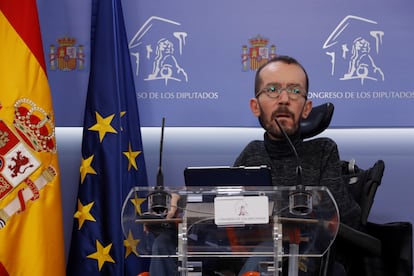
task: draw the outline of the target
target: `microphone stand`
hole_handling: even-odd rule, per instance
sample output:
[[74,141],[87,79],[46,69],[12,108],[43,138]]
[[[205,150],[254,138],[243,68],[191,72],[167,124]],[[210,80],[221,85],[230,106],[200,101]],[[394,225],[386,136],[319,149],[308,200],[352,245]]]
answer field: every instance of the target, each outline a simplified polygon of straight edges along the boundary
[[295,147],[287,134],[281,125],[277,118],[274,119],[276,123],[283,135],[289,144],[296,158],[296,164],[297,162],[296,171],[296,190],[289,195],[289,210],[291,214],[297,215],[301,215],[301,216],[310,214],[312,211],[312,195],[306,191],[305,187],[302,182],[303,180],[302,173],[302,169],[300,159]]
[[161,216],[165,216],[167,214],[170,207],[170,203],[171,195],[164,190],[164,179],[162,169],[162,163],[163,143],[164,135],[165,119],[163,116],[162,121],[161,134],[160,147],[159,164],[157,176],[156,181],[156,185],[153,192],[148,195],[149,206],[151,211],[156,214]]
[[[282,127],[277,118],[274,119],[276,123],[285,138],[289,144],[296,158],[296,190],[290,193],[289,198],[289,210],[291,214],[299,216],[304,216],[310,214],[312,211],[312,197],[311,193],[307,192],[303,184],[302,169],[300,159],[295,147],[289,137],[285,131]],[[298,276],[298,260],[300,237],[300,228],[294,228],[290,234],[291,238],[290,237],[289,252],[291,255],[289,259],[288,276]]]

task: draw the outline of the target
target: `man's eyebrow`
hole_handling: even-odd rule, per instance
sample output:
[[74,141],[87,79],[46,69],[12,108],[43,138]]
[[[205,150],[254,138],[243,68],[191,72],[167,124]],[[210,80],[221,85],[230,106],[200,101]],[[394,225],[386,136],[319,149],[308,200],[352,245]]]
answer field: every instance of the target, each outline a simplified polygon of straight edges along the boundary
[[287,83],[287,86],[298,86],[302,87],[303,86],[299,83]]
[[277,82],[269,82],[271,83],[267,83],[266,82],[265,87],[270,86],[281,86],[281,84]]
[[[282,87],[282,85],[280,83],[276,82],[269,82],[271,83],[267,83],[266,82],[265,87],[270,86],[277,86]],[[288,82],[286,86],[288,87],[289,86],[298,86],[302,87],[303,86],[299,83],[293,82],[289,83]]]

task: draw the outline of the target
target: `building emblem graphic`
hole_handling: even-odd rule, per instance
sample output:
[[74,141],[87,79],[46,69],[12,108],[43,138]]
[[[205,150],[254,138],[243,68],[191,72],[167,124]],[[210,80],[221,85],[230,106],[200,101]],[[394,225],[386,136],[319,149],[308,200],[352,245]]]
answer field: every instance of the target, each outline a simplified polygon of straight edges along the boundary
[[270,59],[276,56],[276,47],[273,43],[269,48],[268,46],[269,40],[258,35],[256,37],[249,39],[250,47],[246,45],[242,45],[242,56],[241,54],[242,62],[242,70],[244,71],[257,70],[261,65],[265,63]]
[[69,37],[64,37],[56,39],[59,45],[57,47],[52,44],[49,48],[49,66],[50,70],[72,71],[76,69],[84,69],[85,65],[85,61],[84,46],[82,45],[75,46],[76,40],[77,39]]
[[135,76],[145,81],[163,81],[167,87],[169,81],[180,82],[189,82],[188,75],[183,65],[181,64],[186,44],[186,40],[188,35],[186,31],[181,27],[181,23],[161,17],[151,16],[138,30],[129,43],[130,52],[135,62]]
[[378,81],[384,81],[385,77],[384,73],[377,61],[380,57],[381,50],[383,42],[384,32],[378,26],[378,22],[365,18],[356,16],[348,15],[338,24],[325,41],[322,47],[325,52],[329,57],[331,66],[331,75],[336,76],[341,80],[359,80],[363,86],[365,80]]

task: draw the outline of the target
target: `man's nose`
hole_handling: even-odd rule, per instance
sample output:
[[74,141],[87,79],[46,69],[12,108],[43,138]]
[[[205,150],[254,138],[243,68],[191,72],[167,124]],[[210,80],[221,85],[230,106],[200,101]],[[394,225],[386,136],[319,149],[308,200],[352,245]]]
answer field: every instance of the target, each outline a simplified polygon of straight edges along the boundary
[[289,97],[289,93],[284,89],[283,89],[280,94],[278,100],[279,104],[283,104],[288,103],[290,99]]

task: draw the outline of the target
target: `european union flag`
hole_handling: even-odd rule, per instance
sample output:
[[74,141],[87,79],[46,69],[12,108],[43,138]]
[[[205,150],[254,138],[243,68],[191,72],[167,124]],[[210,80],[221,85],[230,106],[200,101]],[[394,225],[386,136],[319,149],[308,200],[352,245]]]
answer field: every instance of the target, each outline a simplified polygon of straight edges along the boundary
[[141,136],[138,109],[121,4],[121,0],[108,0],[100,1],[94,0],[92,8],[91,69],[85,113],[82,148],[82,160],[80,170],[80,180],[71,244],[66,274],[79,276],[84,275],[135,275],[147,269],[140,260],[136,248],[139,238],[131,236],[124,237],[121,224],[122,203],[133,186],[147,186],[147,178]]

